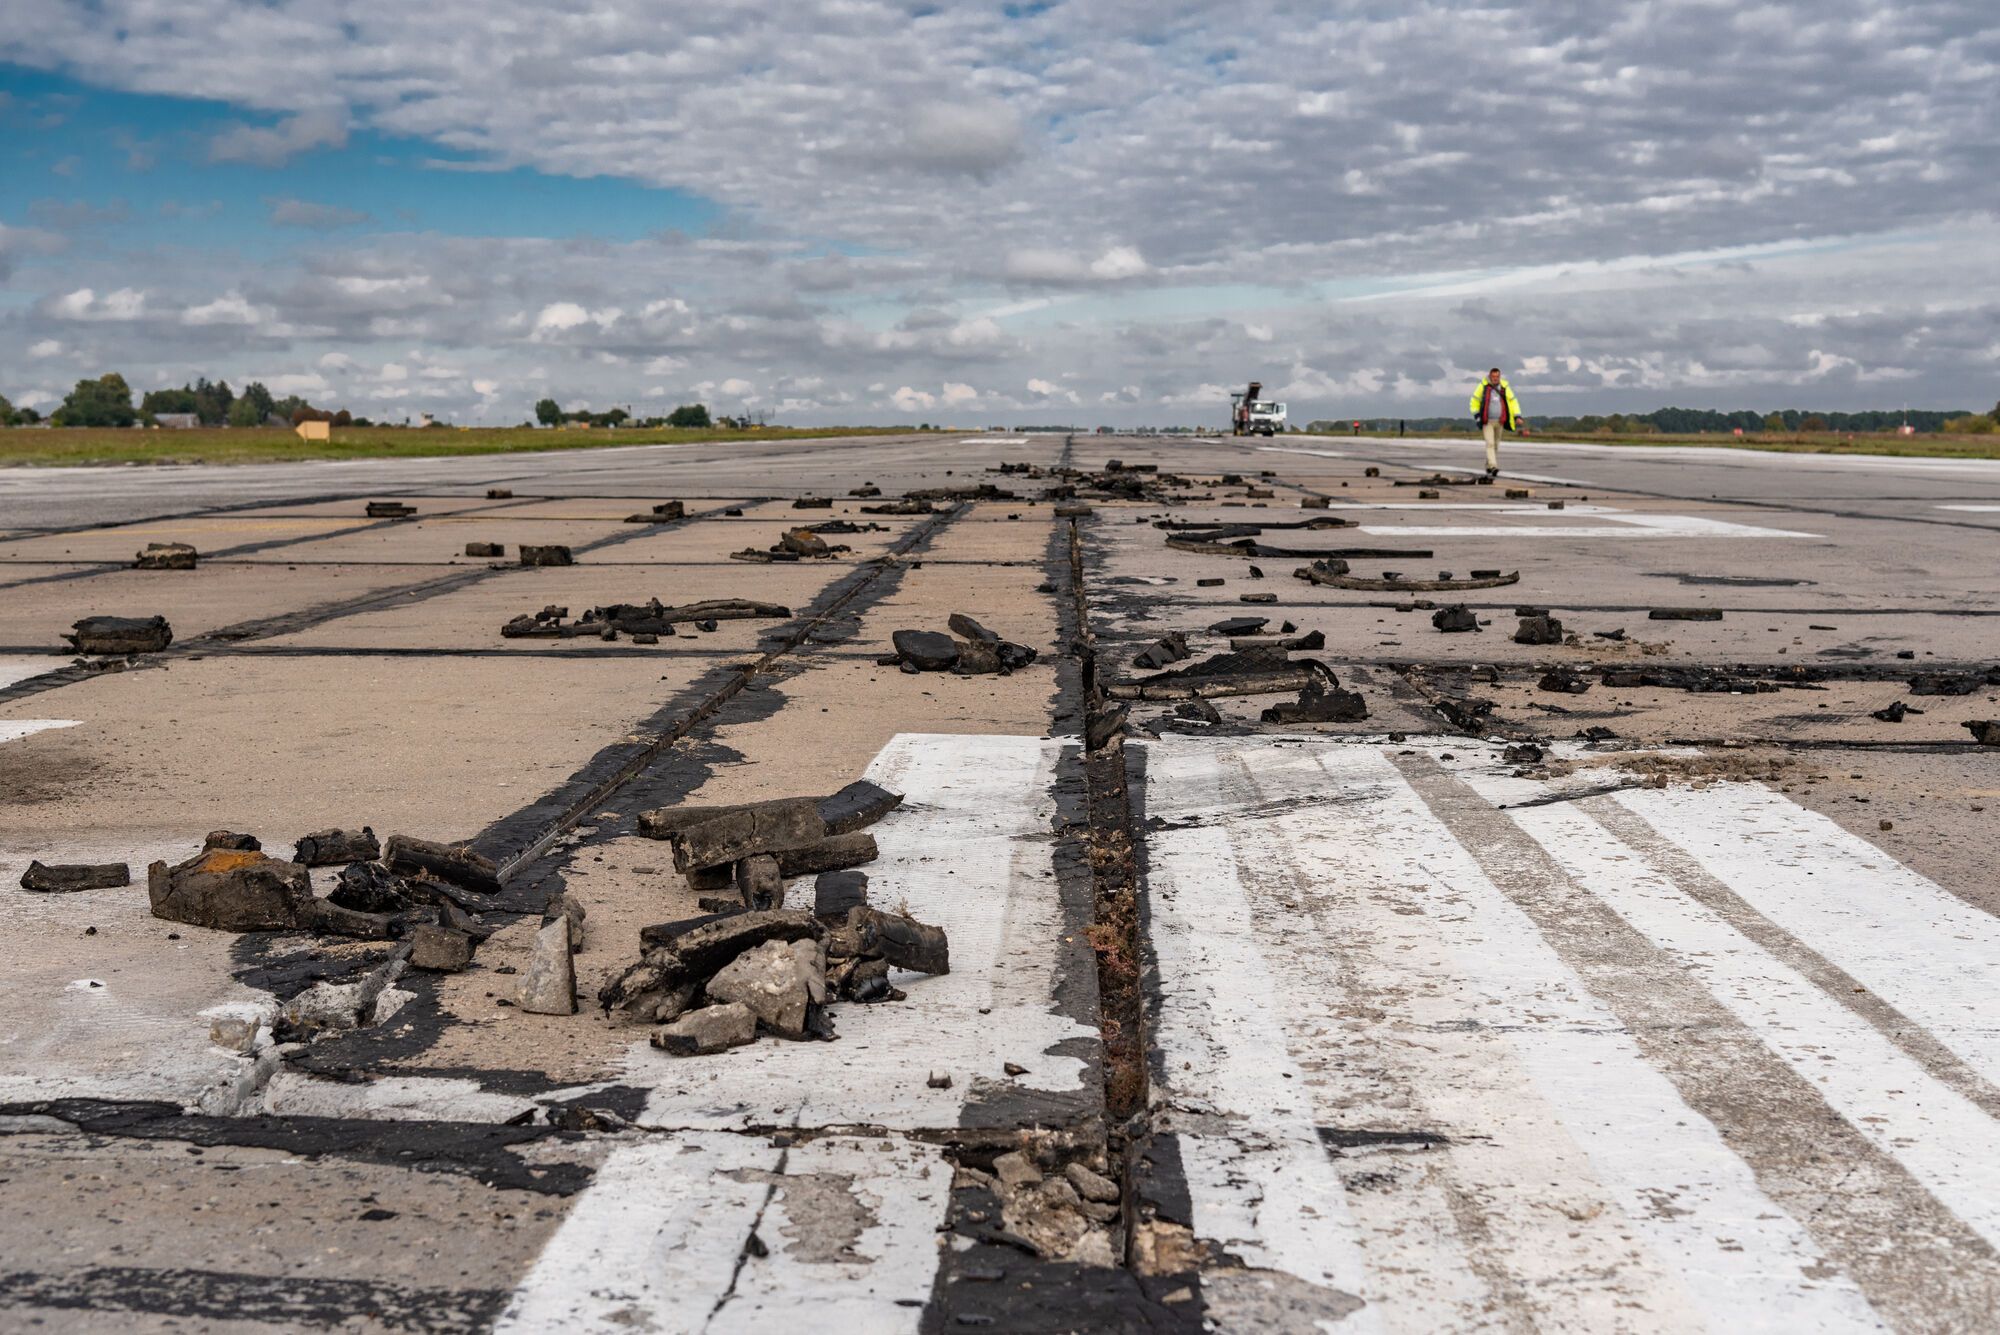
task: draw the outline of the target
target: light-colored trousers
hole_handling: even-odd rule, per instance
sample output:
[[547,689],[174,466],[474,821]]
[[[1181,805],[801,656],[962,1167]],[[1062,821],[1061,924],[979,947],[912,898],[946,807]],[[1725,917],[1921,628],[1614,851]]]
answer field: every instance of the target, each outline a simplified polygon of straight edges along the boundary
[[1487,468],[1492,469],[1499,468],[1498,444],[1503,425],[1500,421],[1490,420],[1483,424],[1483,432],[1485,444]]

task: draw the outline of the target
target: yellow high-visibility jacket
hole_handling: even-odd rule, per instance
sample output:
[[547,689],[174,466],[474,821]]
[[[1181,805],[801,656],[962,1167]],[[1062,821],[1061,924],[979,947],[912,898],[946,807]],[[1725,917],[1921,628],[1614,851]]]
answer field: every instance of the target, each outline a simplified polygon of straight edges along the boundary
[[1497,386],[1492,385],[1483,377],[1472,392],[1469,403],[1469,410],[1476,422],[1483,423],[1486,419],[1486,395],[1496,387],[1504,396],[1502,424],[1509,430],[1518,430],[1520,415],[1519,405],[1509,382],[1503,377]]

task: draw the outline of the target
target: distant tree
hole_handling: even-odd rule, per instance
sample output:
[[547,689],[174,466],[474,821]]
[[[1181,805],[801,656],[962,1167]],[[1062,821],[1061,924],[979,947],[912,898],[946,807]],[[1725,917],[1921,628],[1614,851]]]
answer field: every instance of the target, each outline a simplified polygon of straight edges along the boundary
[[231,406],[228,417],[228,426],[247,429],[262,426],[266,416],[250,398],[247,394],[237,399]]
[[551,427],[559,425],[563,419],[562,409],[553,398],[544,397],[535,404],[535,419],[544,426]]
[[137,411],[133,406],[130,387],[121,375],[112,372],[95,379],[79,380],[56,415],[59,426],[129,427],[137,420]]
[[1996,423],[2000,423],[2000,403],[1996,403],[1994,409],[1988,414]]
[[336,427],[347,427],[352,425],[354,420],[350,412],[344,408],[335,412],[331,419],[332,425]]
[[272,395],[262,382],[252,382],[246,386],[237,402],[250,404],[255,414],[253,424],[261,424],[273,411],[275,402]]
[[141,399],[140,412],[145,415],[154,416],[164,413],[194,413],[198,411],[196,396],[192,388],[185,386],[179,389],[160,389],[149,391]]
[[335,415],[324,410],[314,408],[309,405],[303,405],[294,409],[290,417],[291,422],[295,426],[307,421],[317,421],[332,422]]
[[15,416],[15,410],[13,404],[4,395],[0,395],[0,426],[10,426],[14,424]]
[[37,409],[26,406],[19,406],[14,409],[13,416],[13,424],[19,426],[33,425],[42,421],[42,415]]
[[1825,417],[1817,414],[1806,416],[1799,424],[1798,429],[1803,432],[1822,432],[1828,430],[1828,423]]
[[234,395],[225,381],[220,381],[212,383],[201,377],[193,386],[194,410],[198,415],[203,425],[219,426],[227,421],[230,408],[234,400]]
[[668,417],[667,422],[670,427],[708,428],[713,424],[706,406],[698,403],[691,405],[683,405],[676,408]]

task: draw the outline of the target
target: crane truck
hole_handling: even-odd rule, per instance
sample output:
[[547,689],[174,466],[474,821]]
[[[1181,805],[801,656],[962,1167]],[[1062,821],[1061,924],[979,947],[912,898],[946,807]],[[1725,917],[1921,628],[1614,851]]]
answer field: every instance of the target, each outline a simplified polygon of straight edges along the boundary
[[1285,403],[1261,399],[1259,396],[1263,387],[1261,382],[1249,382],[1246,392],[1232,393],[1232,434],[1237,436],[1258,435],[1270,437],[1283,430],[1286,417]]

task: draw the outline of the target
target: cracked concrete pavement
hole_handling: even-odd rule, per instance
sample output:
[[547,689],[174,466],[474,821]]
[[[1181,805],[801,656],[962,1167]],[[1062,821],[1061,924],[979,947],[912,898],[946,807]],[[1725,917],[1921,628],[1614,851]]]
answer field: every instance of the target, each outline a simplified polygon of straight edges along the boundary
[[[2000,464],[1515,443],[1497,485],[1472,485],[1474,447],[1426,440],[922,436],[334,464],[0,471],[0,886],[16,928],[0,944],[0,1323],[55,1330],[769,1330],[812,1320],[854,1330],[1972,1329],[2000,1295],[2000,1044],[1984,1011],[2000,965],[1990,853],[2000,768],[1962,724],[2000,716],[2000,572],[1971,557],[1999,526]],[[554,1017],[505,1005],[546,899],[569,892],[589,907],[575,969],[585,998],[635,958],[638,928],[700,911],[640,811],[822,793],[865,773],[906,798],[880,825],[870,896],[949,930],[953,972],[902,978],[903,1003],[839,1007],[839,1038],[672,1059],[596,1008]],[[360,826],[472,844],[505,870],[470,970],[404,975],[390,1019],[251,1057],[211,1043],[210,1023],[373,968],[382,946],[170,924],[147,912],[144,864],[192,855],[209,829],[252,831],[280,858],[308,830]],[[1139,651],[1178,630],[1199,660],[1232,647],[1207,627],[1243,614],[1325,637],[1310,658],[1367,706],[1355,722],[1266,724],[1272,693],[1108,707]],[[1309,559],[1176,550],[1156,522],[1281,525],[1316,515],[1344,527],[1264,532],[1271,546],[1401,552],[1348,561],[1359,578],[1520,571],[1518,584],[1456,593],[1333,588],[1293,577]],[[761,598],[794,613],[636,643],[502,638],[516,614],[648,599]],[[879,662],[899,628],[939,629],[961,611],[1040,656],[1008,677],[908,674]],[[175,643],[114,671],[77,672],[57,636],[80,616],[161,614]],[[800,521],[879,522],[831,561],[729,561]],[[1115,459],[1187,480],[1136,500],[1082,486],[1074,518],[1042,490]],[[130,862],[135,885],[49,896],[14,888],[27,863]],[[884,493],[989,483],[1017,491],[923,516],[863,516],[862,484]],[[149,541],[199,547],[195,571],[129,570]],[[1520,608],[1561,619],[1562,643],[1515,643]],[[520,568],[521,542],[571,545],[576,565]],[[1440,634],[1431,612],[1463,601],[1481,629]],[[1653,621],[1656,608],[1719,609],[1720,620]],[[368,519],[368,501],[408,503],[412,519]],[[684,520],[624,522],[672,499]],[[504,543],[506,560],[466,558],[467,542]]]

